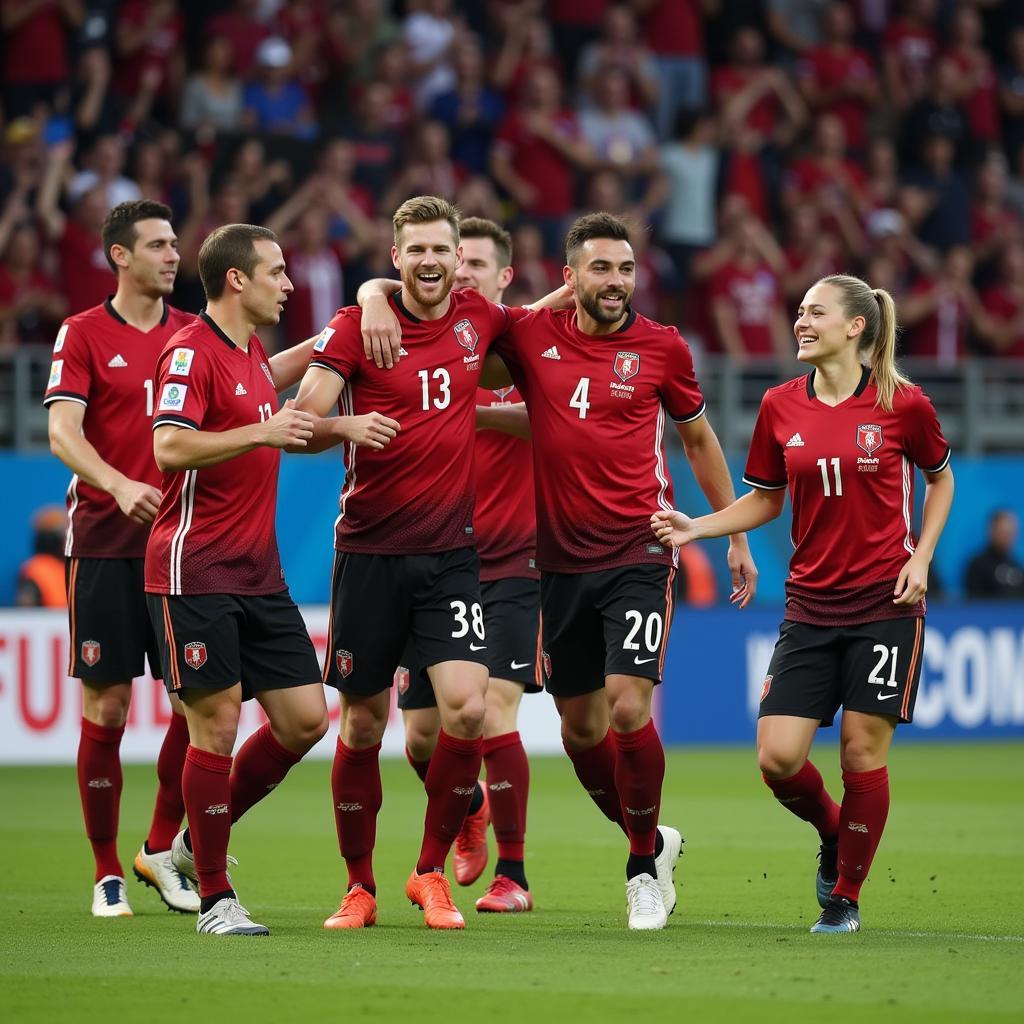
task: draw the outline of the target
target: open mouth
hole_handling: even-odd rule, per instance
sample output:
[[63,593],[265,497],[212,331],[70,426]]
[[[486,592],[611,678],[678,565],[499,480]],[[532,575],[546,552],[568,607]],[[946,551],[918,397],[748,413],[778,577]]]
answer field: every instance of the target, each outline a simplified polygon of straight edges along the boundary
[[421,284],[429,286],[435,285],[440,283],[442,279],[442,275],[439,273],[425,273],[417,275],[417,279]]

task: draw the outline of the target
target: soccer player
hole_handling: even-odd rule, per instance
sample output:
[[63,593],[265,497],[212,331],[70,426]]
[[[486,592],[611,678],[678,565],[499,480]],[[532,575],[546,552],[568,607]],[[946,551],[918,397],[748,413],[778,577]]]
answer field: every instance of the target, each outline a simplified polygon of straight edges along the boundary
[[[98,917],[131,916],[123,867],[116,850],[122,775],[119,752],[131,698],[132,679],[143,674],[146,656],[154,676],[160,674],[156,640],[147,614],[143,586],[143,559],[148,533],[160,500],[160,475],[148,446],[138,443],[153,413],[153,377],[156,360],[167,339],[194,317],[171,307],[166,300],[173,289],[180,258],[168,206],[143,199],[119,204],[108,213],[102,229],[103,251],[117,278],[117,292],[102,304],[69,317],[58,331],[44,404],[48,407],[50,449],[73,473],[67,496],[68,521],[64,548],[70,631],[70,675],[82,682],[83,705],[77,774],[86,830],[96,862],[92,914]],[[199,900],[171,863],[170,847],[184,814],[180,783],[189,734],[179,700],[171,698],[173,713],[157,759],[158,788],[150,831],[134,862],[134,872],[173,910],[195,913]]]
[[[732,483],[717,438],[709,425],[689,350],[677,331],[638,314],[629,304],[635,285],[635,260],[625,224],[607,213],[579,217],[567,234],[564,279],[574,298],[573,310],[538,309],[515,322],[496,346],[526,403],[532,432],[537,502],[537,562],[540,569],[543,636],[542,677],[560,712],[563,743],[581,783],[604,814],[627,834],[630,851],[626,866],[628,925],[635,930],[663,929],[677,899],[671,876],[683,842],[677,830],[658,824],[665,755],[650,713],[654,686],[660,682],[674,602],[675,558],[653,542],[649,532],[649,508],[671,508],[671,488],[662,443],[666,412],[674,420],[698,482],[713,508],[723,508],[733,500]],[[744,607],[753,596],[757,576],[744,535],[735,535],[728,556],[734,584],[733,601]],[[369,334],[384,339],[388,334],[375,324]]]
[[[758,758],[764,781],[782,806],[817,829],[821,843],[815,891],[822,910],[812,933],[846,933],[860,930],[858,898],[880,841],[889,809],[888,753],[897,724],[912,720],[920,671],[928,568],[953,499],[950,450],[928,397],[899,372],[894,361],[896,318],[891,296],[853,276],[835,275],[820,279],[805,295],[794,325],[799,357],[812,371],[765,393],[752,439],[744,479],[753,489],[724,510],[694,520],[676,511],[654,512],[651,526],[662,543],[676,548],[700,538],[753,529],[781,515],[788,486],[793,510],[793,543],[784,620],[762,690],[757,737]],[[844,795],[840,806],[833,800],[808,755],[819,727],[830,726],[839,707],[844,707],[839,738]],[[914,475],[911,463],[921,468],[927,482],[920,540],[914,541],[911,520]]]
[[452,292],[460,252],[458,211],[442,198],[421,195],[401,204],[394,216],[393,262],[401,276],[400,290],[388,300],[383,290],[376,295],[388,313],[402,318],[403,355],[395,367],[380,367],[365,357],[359,308],[342,308],[321,334],[298,396],[298,407],[323,417],[340,403],[346,413],[378,408],[401,423],[401,432],[383,452],[345,452],[346,474],[337,524],[326,681],[341,691],[341,723],[331,780],[340,849],[348,868],[348,889],[338,911],[324,923],[328,929],[362,927],[376,923],[376,906],[372,856],[381,792],[378,755],[389,712],[389,687],[409,639],[436,697],[441,727],[426,777],[427,804],[422,849],[405,888],[408,898],[423,909],[427,927],[460,930],[466,924],[453,902],[443,866],[464,821],[480,772],[488,663],[473,522],[476,387],[490,343],[524,312],[495,305],[471,288]]
[[[259,226],[232,223],[214,230],[201,245],[198,262],[208,308],[167,342],[157,363],[152,447],[163,474],[163,493],[146,551],[145,582],[149,612],[159,631],[165,684],[184,704],[190,738],[181,785],[190,828],[174,837],[172,852],[175,865],[198,885],[201,902],[197,931],[202,934],[266,935],[269,929],[254,922],[238,901],[226,870],[230,825],[283,780],[287,772],[326,732],[328,720],[319,666],[299,611],[288,594],[280,564],[274,522],[280,449],[304,447],[312,436],[312,418],[289,402],[277,410],[277,393],[295,383],[303,372],[315,338],[268,359],[254,330],[277,323],[292,288],[275,234]],[[257,698],[270,720],[232,756],[242,700]],[[340,417],[333,425],[356,443],[363,443],[362,426]]]
[[[489,677],[486,694],[482,749],[487,793],[477,783],[465,821],[453,847],[453,873],[459,885],[471,885],[483,872],[488,858],[486,828],[492,821],[499,851],[493,880],[475,905],[479,912],[519,912],[533,909],[524,867],[524,850],[530,766],[516,724],[523,692],[541,692],[536,670],[540,609],[539,574],[535,566],[535,519],[532,459],[528,423],[517,391],[507,387],[478,392],[475,474],[476,501],[473,524],[479,558]],[[474,217],[460,221],[462,260],[455,271],[455,288],[472,288],[496,304],[513,277],[510,234],[492,221]],[[404,713],[407,758],[424,781],[441,725],[433,690],[407,652],[398,682],[398,704]]]

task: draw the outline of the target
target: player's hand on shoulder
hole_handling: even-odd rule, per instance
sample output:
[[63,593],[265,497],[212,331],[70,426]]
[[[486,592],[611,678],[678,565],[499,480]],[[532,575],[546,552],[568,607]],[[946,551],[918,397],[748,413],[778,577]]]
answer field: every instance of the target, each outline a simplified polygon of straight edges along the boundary
[[158,511],[161,498],[161,491],[146,483],[125,478],[123,482],[115,486],[111,492],[123,514],[134,521],[147,525],[153,521]]
[[698,538],[693,519],[676,510],[660,510],[651,515],[651,528],[659,542],[665,547],[680,548]]
[[753,599],[756,593],[758,573],[745,536],[741,535],[742,539],[731,539],[726,560],[732,576],[732,591],[730,595],[730,604],[736,604],[741,609],[745,608]]
[[391,368],[398,362],[401,349],[401,326],[386,297],[382,295],[372,295],[367,297],[362,308],[360,327],[366,359],[373,361],[378,368]]
[[306,447],[313,435],[314,417],[310,413],[296,409],[294,399],[288,399],[280,409],[266,422],[259,424],[259,444],[274,448],[296,447],[301,448]]
[[372,412],[364,415],[349,417],[348,438],[357,445],[382,450],[394,439],[400,429],[400,425],[398,421],[376,412]]

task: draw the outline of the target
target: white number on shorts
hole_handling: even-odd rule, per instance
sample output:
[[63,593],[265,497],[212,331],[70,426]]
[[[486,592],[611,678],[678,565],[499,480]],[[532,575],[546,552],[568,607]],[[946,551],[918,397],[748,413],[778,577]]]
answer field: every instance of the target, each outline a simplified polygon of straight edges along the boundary
[[455,600],[450,603],[453,612],[456,625],[456,629],[452,631],[451,638],[461,638],[468,634],[470,627],[470,621],[467,617],[467,611],[471,618],[473,632],[481,640],[485,639],[485,631],[481,603],[475,602],[467,608],[466,602]]
[[261,403],[258,407],[260,422],[265,422],[270,420],[274,414],[270,403]]
[[147,418],[151,418],[153,415],[154,402],[153,391],[153,382],[150,378],[144,381],[143,386],[146,393],[146,414]]
[[[657,652],[661,643],[663,628],[663,621],[660,613],[652,612],[647,618],[644,630],[644,641],[648,650],[653,653]],[[623,650],[640,650],[640,644],[634,641],[644,623],[644,616],[638,610],[629,610],[624,614],[627,621],[632,622],[632,626],[623,644]]]
[[[826,458],[819,458],[816,463],[820,467],[824,492],[824,496],[828,497],[832,496]],[[831,463],[835,479],[835,496],[843,496],[840,468],[840,461],[839,457],[832,457]]]
[[[893,688],[897,686],[896,677],[898,646],[888,648],[880,643],[873,646],[873,653],[879,654],[879,658],[868,677],[867,683],[881,686],[886,685]],[[891,667],[890,678],[886,680],[878,675],[880,671],[884,672],[886,662],[890,657],[891,653]]]
[[581,377],[572,396],[569,403],[569,407],[577,409],[581,420],[586,418],[587,411],[591,404],[588,400],[590,377]]
[[[451,402],[450,379],[448,371],[443,368],[437,368],[431,373],[427,370],[417,371],[421,382],[422,400],[422,409],[425,411],[429,410],[432,402],[436,409],[446,409]],[[439,394],[431,399],[429,384],[431,377],[439,384]]]

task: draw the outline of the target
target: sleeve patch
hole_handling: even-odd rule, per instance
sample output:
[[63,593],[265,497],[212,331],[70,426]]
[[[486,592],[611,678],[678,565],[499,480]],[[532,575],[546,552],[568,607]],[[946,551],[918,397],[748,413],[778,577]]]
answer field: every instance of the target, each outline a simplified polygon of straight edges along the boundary
[[193,349],[185,348],[175,348],[173,352],[169,368],[169,373],[179,376],[187,376],[190,372],[191,367],[195,352]]
[[335,333],[335,328],[325,327],[318,337],[313,347],[315,352],[322,353],[326,348],[331,338]]
[[57,334],[53,350],[53,354],[56,355],[61,352],[69,329],[69,324],[66,323],[62,325]]
[[182,409],[187,392],[189,386],[173,383],[167,383],[163,388],[157,412],[169,411],[173,411]]
[[51,364],[51,368],[49,377],[48,388],[52,388],[58,386],[61,382],[64,363],[64,359],[56,359]]

